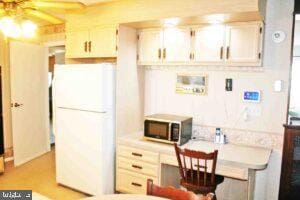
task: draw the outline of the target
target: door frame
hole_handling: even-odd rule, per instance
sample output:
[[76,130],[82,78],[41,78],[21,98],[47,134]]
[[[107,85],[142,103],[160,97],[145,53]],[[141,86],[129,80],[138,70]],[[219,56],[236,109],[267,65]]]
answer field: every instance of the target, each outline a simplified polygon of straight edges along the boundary
[[[64,46],[65,46],[66,43],[65,40],[62,40],[58,41],[52,41],[43,43],[43,45],[45,45],[48,49],[48,56],[49,54],[49,50],[51,47]],[[50,144],[49,148],[51,149],[50,132],[51,129],[50,124],[50,118],[49,120],[50,114],[50,109],[49,111],[49,117],[47,118],[49,121],[49,131],[48,136],[49,134],[49,144]],[[55,115],[54,111],[55,113],[53,106],[53,100],[52,102],[52,117],[53,119]],[[52,130],[55,137],[55,129],[56,128],[52,127]],[[49,91],[48,94],[47,98],[49,101],[50,96],[49,95]],[[52,125],[53,126],[53,122]]]
[[289,115],[290,103],[291,89],[292,75],[292,71],[294,55],[294,45],[295,29],[296,15],[300,15],[300,10],[296,10],[298,5],[299,9],[300,9],[300,3],[297,4],[295,0],[295,7],[293,15],[292,35],[291,40],[291,46],[290,63],[289,71],[288,88],[288,98],[287,105],[286,124],[289,124]]

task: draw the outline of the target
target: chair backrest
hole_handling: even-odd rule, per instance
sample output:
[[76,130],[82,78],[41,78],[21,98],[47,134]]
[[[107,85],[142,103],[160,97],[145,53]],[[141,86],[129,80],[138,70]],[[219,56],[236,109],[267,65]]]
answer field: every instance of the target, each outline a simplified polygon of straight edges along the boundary
[[[174,145],[179,167],[180,174],[183,180],[188,183],[192,184],[197,183],[198,186],[205,186],[203,187],[209,186],[207,182],[209,181],[210,185],[214,185],[215,183],[215,172],[217,160],[218,152],[218,150],[213,150],[215,151],[211,153],[199,152],[201,151],[196,151],[185,149],[184,150],[180,149],[176,143]],[[211,179],[209,180],[208,180],[208,176]],[[197,180],[194,180],[196,176]]]
[[161,197],[173,200],[211,200],[215,197],[214,196],[213,194],[209,194],[205,196],[199,196],[193,193],[188,191],[184,191],[179,189],[175,189],[174,187],[162,187],[155,185],[151,179],[148,179],[147,182],[147,195]]

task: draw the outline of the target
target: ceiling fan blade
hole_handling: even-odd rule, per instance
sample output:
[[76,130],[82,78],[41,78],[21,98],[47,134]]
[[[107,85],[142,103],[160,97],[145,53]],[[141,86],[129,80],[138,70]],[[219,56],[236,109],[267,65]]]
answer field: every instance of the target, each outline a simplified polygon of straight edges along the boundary
[[42,1],[36,1],[32,0],[34,1],[24,2],[24,3],[32,7],[41,8],[51,8],[64,9],[68,10],[69,9],[77,9],[84,8],[84,4],[83,4],[79,2],[60,2]]
[[64,23],[64,21],[58,18],[44,12],[33,9],[24,9],[25,13],[30,16],[39,18],[45,21],[49,22],[53,24],[60,24]]
[[5,10],[1,8],[1,5],[0,8],[0,16],[4,15],[6,12]]

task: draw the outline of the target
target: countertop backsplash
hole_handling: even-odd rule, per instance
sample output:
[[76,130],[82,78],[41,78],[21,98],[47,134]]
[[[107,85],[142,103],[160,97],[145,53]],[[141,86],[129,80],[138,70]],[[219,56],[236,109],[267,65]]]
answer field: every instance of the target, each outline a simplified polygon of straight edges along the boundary
[[[278,149],[279,151],[282,147],[283,143],[283,136],[280,134],[276,134],[259,132],[247,130],[248,131],[235,129],[225,128],[219,127],[226,136],[227,138],[228,143],[238,144],[243,145],[254,146],[273,149]],[[194,124],[193,127],[193,137],[194,137],[201,140],[210,141],[214,141],[215,131],[217,127],[213,127]]]

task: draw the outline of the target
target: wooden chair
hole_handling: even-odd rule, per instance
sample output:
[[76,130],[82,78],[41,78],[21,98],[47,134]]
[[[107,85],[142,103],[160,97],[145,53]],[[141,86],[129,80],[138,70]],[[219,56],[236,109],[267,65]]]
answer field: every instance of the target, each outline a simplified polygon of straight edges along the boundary
[[193,193],[188,191],[184,191],[179,189],[175,189],[174,187],[161,187],[153,184],[153,180],[149,179],[147,181],[147,195],[161,197],[173,200],[211,200],[215,197],[214,196],[213,194],[209,194],[205,196],[197,196],[197,195]]
[[[215,171],[216,167],[218,152],[217,150],[211,153],[207,153],[189,150],[187,149],[181,150],[175,143],[175,150],[179,166],[179,170],[181,177],[180,184],[188,190],[197,193],[203,194],[205,195],[209,193],[215,193],[216,188],[218,184],[222,183],[224,180],[224,176],[215,175]],[[210,162],[210,165],[207,163]],[[216,200],[216,195],[215,198]]]

